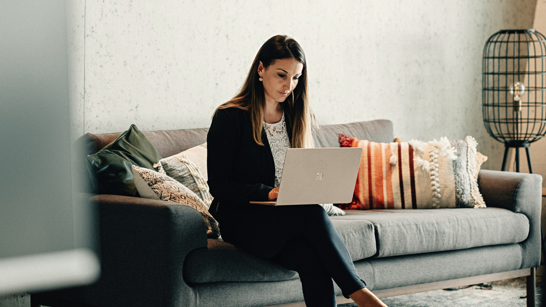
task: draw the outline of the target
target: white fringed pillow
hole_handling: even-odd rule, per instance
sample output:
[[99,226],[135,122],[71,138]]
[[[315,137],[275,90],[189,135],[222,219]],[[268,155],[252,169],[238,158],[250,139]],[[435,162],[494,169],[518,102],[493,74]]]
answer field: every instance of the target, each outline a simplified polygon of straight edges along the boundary
[[347,214],[343,211],[343,210],[336,206],[332,204],[320,204],[320,206],[322,206],[326,212],[328,216],[343,216]]
[[473,137],[467,136],[464,140],[450,141],[451,146],[456,150],[456,159],[453,160],[454,176],[456,192],[456,199],[457,207],[483,208],[486,207],[485,203],[479,189],[477,181],[478,174],[481,164],[488,158],[477,152],[477,142]]
[[470,207],[479,208],[486,207],[479,191],[476,176],[478,171],[477,156],[477,142],[470,136],[463,140],[451,142],[445,137],[437,141],[424,142],[413,140],[409,142],[377,143],[345,136],[340,134],[340,143],[342,147],[363,147],[363,152],[352,203],[342,205],[342,209],[406,209]]

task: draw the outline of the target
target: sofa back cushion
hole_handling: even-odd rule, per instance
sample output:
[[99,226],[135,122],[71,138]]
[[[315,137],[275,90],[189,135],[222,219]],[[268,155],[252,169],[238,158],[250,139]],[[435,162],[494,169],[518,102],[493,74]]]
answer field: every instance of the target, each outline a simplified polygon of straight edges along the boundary
[[362,140],[367,140],[375,142],[392,142],[394,139],[392,122],[388,120],[374,120],[370,121],[358,122],[346,124],[324,125],[313,131],[314,135],[313,136],[315,147],[340,147],[339,140],[339,134],[343,134],[352,136]]
[[[197,128],[195,129],[161,130],[153,131],[144,131],[142,132],[150,142],[155,147],[162,157],[166,157],[174,155],[193,147],[200,145],[205,142],[208,130],[208,128]],[[120,132],[116,133],[93,134],[88,133],[78,139],[78,143],[84,147],[86,154],[93,154],[95,153],[113,141],[122,133]]]
[[[345,124],[323,125],[318,129],[314,130],[313,137],[316,147],[340,147],[339,142],[339,133],[352,136],[362,140],[368,140],[376,142],[392,142],[394,138],[392,121],[387,120],[374,120]],[[188,149],[206,142],[208,128],[198,128],[194,129],[163,130],[151,131],[142,131],[146,137],[155,147],[162,157],[166,157],[174,155]],[[81,137],[78,141],[83,147],[86,154],[94,154],[120,136],[122,132],[114,133],[94,134],[88,133]]]

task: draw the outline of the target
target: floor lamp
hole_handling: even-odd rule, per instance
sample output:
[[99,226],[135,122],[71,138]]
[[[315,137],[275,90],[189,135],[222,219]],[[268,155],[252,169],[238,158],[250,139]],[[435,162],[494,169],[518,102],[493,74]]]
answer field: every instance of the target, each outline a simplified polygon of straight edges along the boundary
[[529,148],[531,143],[541,139],[546,134],[546,37],[532,28],[522,30],[502,30],[492,35],[486,42],[483,53],[482,80],[483,85],[482,98],[482,110],[485,127],[489,134],[496,140],[505,144],[505,149],[501,170],[505,170],[508,151],[511,147],[516,149],[515,155],[516,171],[519,172],[519,148],[525,148],[530,173],[533,173]]

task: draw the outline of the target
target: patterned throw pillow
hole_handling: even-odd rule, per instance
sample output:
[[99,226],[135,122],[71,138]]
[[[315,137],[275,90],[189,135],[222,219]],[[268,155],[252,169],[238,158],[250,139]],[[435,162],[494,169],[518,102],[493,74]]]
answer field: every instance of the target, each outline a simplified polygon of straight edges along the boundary
[[164,200],[187,205],[197,210],[202,216],[205,223],[207,235],[210,237],[218,237],[220,233],[218,222],[209,214],[208,208],[199,197],[188,188],[172,178],[164,174],[159,173],[155,171],[133,165],[132,167],[135,180],[135,184],[141,197]]
[[423,142],[417,141],[385,143],[378,143],[361,140],[340,134],[340,146],[345,147],[363,147],[363,152],[352,203],[343,205],[342,209],[410,209],[452,207],[472,207],[477,208],[486,207],[478,188],[477,181],[474,176],[477,172],[476,155],[476,142],[472,137],[468,137],[463,141],[449,142],[448,138],[443,138],[439,141]]
[[206,161],[207,157],[207,145],[205,142],[204,144],[194,147],[172,156],[162,159],[154,166],[157,171],[166,175],[176,180],[188,188],[198,196],[199,196],[208,208],[211,205],[213,198],[210,193],[207,181],[207,165]]

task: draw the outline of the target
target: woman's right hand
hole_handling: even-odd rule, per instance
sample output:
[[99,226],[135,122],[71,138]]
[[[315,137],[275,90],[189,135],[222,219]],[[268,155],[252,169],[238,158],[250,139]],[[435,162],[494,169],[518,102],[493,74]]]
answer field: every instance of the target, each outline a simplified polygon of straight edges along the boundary
[[277,199],[279,191],[279,188],[275,188],[270,191],[268,196],[269,200],[273,200]]

